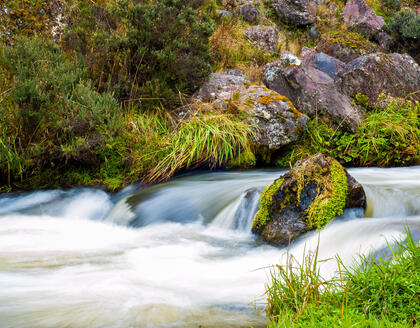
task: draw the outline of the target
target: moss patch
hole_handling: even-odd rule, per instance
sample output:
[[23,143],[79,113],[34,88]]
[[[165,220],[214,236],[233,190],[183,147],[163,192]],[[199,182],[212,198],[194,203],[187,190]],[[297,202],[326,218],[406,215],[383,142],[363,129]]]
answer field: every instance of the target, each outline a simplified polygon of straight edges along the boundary
[[265,188],[261,196],[259,201],[260,205],[259,209],[254,218],[252,230],[258,230],[262,228],[269,222],[270,218],[269,211],[272,204],[272,199],[274,194],[280,187],[284,180],[281,178],[276,180],[270,185]]
[[318,195],[313,203],[308,209],[308,217],[306,222],[309,229],[315,228],[320,229],[324,227],[328,222],[336,216],[341,215],[345,206],[347,193],[348,193],[347,179],[345,171],[343,167],[338,162],[334,160],[331,165],[331,169],[329,178],[323,180],[324,183],[322,192]]

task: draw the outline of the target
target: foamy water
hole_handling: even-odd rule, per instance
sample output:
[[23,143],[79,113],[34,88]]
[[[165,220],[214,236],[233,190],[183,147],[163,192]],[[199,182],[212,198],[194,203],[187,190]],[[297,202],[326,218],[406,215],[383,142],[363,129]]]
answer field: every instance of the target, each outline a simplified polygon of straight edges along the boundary
[[[5,195],[0,196],[0,327],[32,328],[45,327],[210,327],[263,327],[266,319],[254,309],[254,302],[261,304],[270,266],[285,260],[284,254],[286,250],[262,244],[251,234],[252,217],[257,209],[257,200],[261,189],[280,175],[280,171],[252,171],[240,173],[209,173],[185,177],[135,192],[132,188],[114,196],[95,189],[75,189],[67,191],[51,191]],[[342,217],[336,219],[320,232],[307,233],[291,245],[290,252],[299,259],[305,250],[315,249],[319,239],[319,255],[321,259],[333,258],[337,253],[346,264],[352,264],[357,253],[368,253],[386,246],[386,239],[403,238],[406,224],[415,232],[419,230],[420,218],[420,167],[396,169],[354,169],[349,172],[364,185],[368,198],[368,217],[360,218],[356,212],[349,211]],[[333,275],[337,267],[334,260],[322,264],[321,271],[324,276]]]

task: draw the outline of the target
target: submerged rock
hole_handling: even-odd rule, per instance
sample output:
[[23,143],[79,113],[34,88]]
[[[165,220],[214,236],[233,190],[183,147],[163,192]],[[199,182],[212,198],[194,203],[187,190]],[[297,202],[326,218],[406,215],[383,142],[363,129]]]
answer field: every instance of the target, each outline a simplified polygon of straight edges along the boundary
[[254,218],[252,232],[260,235],[263,240],[271,244],[278,245],[288,244],[292,240],[304,233],[311,230],[323,228],[331,219],[342,214],[345,208],[355,207],[366,208],[366,197],[362,186],[353,178],[347,172],[337,161],[321,154],[317,154],[298,161],[289,172],[285,174],[264,189],[260,199],[260,208]]

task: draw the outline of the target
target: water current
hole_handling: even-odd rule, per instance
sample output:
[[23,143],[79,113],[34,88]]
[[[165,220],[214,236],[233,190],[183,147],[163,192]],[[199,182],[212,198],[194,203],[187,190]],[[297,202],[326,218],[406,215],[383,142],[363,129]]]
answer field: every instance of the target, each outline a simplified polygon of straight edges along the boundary
[[[177,178],[169,182],[141,189],[132,185],[116,195],[89,188],[12,193],[0,195],[0,328],[44,328],[213,327],[264,327],[266,321],[263,314],[264,287],[267,282],[271,265],[285,262],[286,248],[273,247],[260,242],[251,232],[252,219],[258,207],[258,198],[261,190],[285,171],[259,171],[202,173]],[[319,258],[332,259],[337,253],[346,264],[353,264],[357,254],[365,254],[384,248],[387,240],[404,239],[406,225],[410,228],[415,238],[419,238],[420,214],[420,167],[384,169],[372,168],[349,169],[350,173],[364,186],[368,200],[367,211],[347,210],[343,215],[330,222],[324,230],[306,234],[291,244],[289,252],[298,258],[319,245]],[[335,275],[337,267],[334,259],[321,264],[321,272],[325,277]]]

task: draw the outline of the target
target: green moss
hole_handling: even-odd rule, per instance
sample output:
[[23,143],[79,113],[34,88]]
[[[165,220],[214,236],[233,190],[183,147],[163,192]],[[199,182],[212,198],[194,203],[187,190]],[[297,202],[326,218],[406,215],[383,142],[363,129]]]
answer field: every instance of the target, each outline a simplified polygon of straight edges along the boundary
[[311,229],[315,228],[320,229],[326,225],[330,220],[336,216],[341,215],[345,206],[347,193],[348,192],[347,179],[345,171],[343,167],[338,162],[334,160],[331,164],[329,179],[326,179],[322,185],[322,191],[316,198],[308,210],[307,226]]
[[270,185],[265,188],[261,196],[259,201],[260,203],[260,207],[254,218],[253,225],[252,229],[260,229],[266,225],[270,219],[269,214],[269,210],[271,206],[272,202],[272,198],[274,194],[279,188],[285,179],[277,179]]

